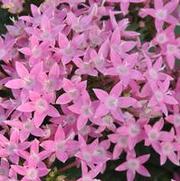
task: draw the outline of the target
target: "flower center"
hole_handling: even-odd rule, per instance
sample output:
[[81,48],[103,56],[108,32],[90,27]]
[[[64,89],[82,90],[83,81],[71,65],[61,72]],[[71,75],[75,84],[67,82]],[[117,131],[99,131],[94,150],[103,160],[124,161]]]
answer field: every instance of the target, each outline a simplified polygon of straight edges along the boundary
[[71,124],[75,123],[76,119],[74,115],[68,115],[65,117],[65,121],[70,124]]
[[56,143],[56,150],[63,151],[65,150],[65,141],[60,141]]
[[46,80],[44,83],[44,89],[47,91],[53,91],[54,81],[52,80]]
[[128,145],[128,137],[126,136],[121,136],[118,141],[118,144],[122,145],[121,146],[121,147],[126,148]]
[[29,168],[27,171],[26,175],[28,179],[33,181],[34,180],[38,177],[38,173],[37,169],[33,168]]
[[149,70],[149,74],[152,79],[157,80],[158,76],[158,75],[157,71],[152,68]]
[[136,159],[130,159],[129,161],[128,159],[127,166],[130,170],[138,170],[138,169],[140,165],[139,161]]
[[110,96],[109,96],[106,101],[105,103],[108,109],[112,110],[117,108],[118,104],[118,99],[114,97]]
[[83,114],[88,117],[92,116],[93,113],[91,107],[89,106],[83,106],[82,109]]
[[33,79],[29,77],[26,77],[24,78],[25,86],[28,88],[32,87],[34,83]]
[[111,115],[107,115],[103,117],[102,120],[105,124],[109,125],[113,124],[113,119]]
[[168,41],[166,40],[168,39],[165,33],[162,33],[156,36],[158,37],[156,38],[158,43],[161,44],[163,44]]
[[166,142],[163,146],[162,144],[162,150],[163,154],[168,155],[172,153],[173,152],[173,148],[172,144],[167,142],[167,144]]
[[17,145],[12,143],[10,143],[7,147],[7,151],[10,155],[15,153],[17,148]]
[[31,122],[29,121],[28,121],[24,123],[24,128],[30,130],[34,127],[33,126]]
[[37,47],[34,47],[32,50],[32,55],[36,58],[40,57],[42,53],[41,49]]
[[148,136],[151,141],[154,141],[158,139],[159,135],[159,134],[156,130],[152,130],[152,131],[148,133]]
[[40,99],[37,100],[35,106],[37,111],[42,112],[46,111],[48,108],[48,104],[46,100],[40,98]]
[[176,127],[179,127],[180,125],[180,115],[178,114],[174,116],[174,123]]
[[138,135],[140,132],[140,128],[138,124],[132,124],[131,126],[130,124],[129,131],[130,136],[134,137]]
[[116,68],[118,74],[119,73],[121,75],[126,75],[130,72],[129,71],[128,67],[124,66],[125,65],[121,65]]
[[167,11],[164,9],[160,9],[156,11],[156,18],[159,20],[165,20],[167,17]]
[[168,54],[173,54],[177,52],[177,47],[175,45],[169,44],[167,46],[167,50]]
[[156,91],[155,94],[156,99],[160,102],[161,101],[162,101],[164,97],[162,92],[158,91]]

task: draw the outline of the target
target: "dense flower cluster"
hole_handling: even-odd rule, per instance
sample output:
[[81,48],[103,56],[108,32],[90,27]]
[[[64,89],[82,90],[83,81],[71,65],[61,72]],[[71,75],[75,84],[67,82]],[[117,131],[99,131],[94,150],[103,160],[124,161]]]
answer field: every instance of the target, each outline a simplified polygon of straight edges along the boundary
[[[1,80],[1,89],[5,89],[11,94],[0,99],[0,121],[1,126],[0,143],[0,155],[1,159],[0,170],[0,180],[13,181],[17,180],[30,181],[39,181],[50,171],[52,162],[56,159],[64,163],[71,158],[76,158],[77,166],[81,166],[83,176],[77,181],[95,181],[98,175],[106,170],[107,162],[111,160],[117,160],[121,157],[122,153],[126,153],[126,160],[115,169],[119,172],[127,170],[127,181],[133,181],[136,173],[149,177],[150,173],[144,165],[150,158],[150,154],[137,155],[135,148],[138,143],[143,142],[144,147],[150,147],[160,155],[160,165],[164,165],[168,158],[175,165],[180,165],[180,79],[178,79],[178,62],[180,58],[180,39],[175,35],[174,30],[179,20],[179,0],[166,1],[160,0],[93,0],[48,0],[39,7],[31,4],[31,16],[20,16],[14,25],[7,25],[7,33],[0,38]],[[130,5],[136,5],[140,2],[139,15],[142,19],[151,16],[155,23],[156,33],[150,42],[140,41],[140,33],[127,29],[130,23],[128,16]],[[14,10],[11,6],[13,1],[3,1],[4,6],[16,11],[18,3],[15,3]]]
[[2,8],[7,9],[8,9],[9,12],[14,14],[19,13],[23,11],[23,6],[24,0],[0,0],[0,1],[2,4]]

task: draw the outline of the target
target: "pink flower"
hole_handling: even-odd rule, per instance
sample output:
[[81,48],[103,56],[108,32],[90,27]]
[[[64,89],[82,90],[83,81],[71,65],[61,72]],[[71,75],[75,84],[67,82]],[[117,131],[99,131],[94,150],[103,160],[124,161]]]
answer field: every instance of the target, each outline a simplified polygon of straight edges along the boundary
[[29,96],[31,100],[30,102],[27,102],[19,106],[17,109],[18,110],[22,112],[28,113],[29,112],[34,112],[34,120],[33,118],[34,124],[37,128],[38,127],[41,125],[45,117],[48,115],[52,117],[59,117],[59,113],[56,109],[56,108],[49,104],[52,102],[52,98],[47,95],[46,96],[42,96],[41,94],[32,91]]
[[9,81],[4,85],[7,87],[13,89],[19,89],[24,88],[30,90],[34,89],[36,87],[37,83],[37,79],[36,79],[40,72],[41,73],[43,70],[42,63],[39,63],[34,66],[31,70],[30,73],[27,69],[22,63],[18,62],[16,62],[16,69],[17,73],[20,78],[13,79]]
[[98,117],[103,116],[109,113],[110,113],[116,118],[120,119],[121,117],[120,107],[121,108],[126,108],[132,106],[136,103],[136,100],[134,98],[130,97],[119,97],[120,94],[121,96],[122,90],[122,86],[121,82],[119,82],[112,88],[109,94],[103,90],[101,89],[93,89],[94,92],[97,97],[100,101],[100,103],[95,113],[95,117]]
[[80,98],[76,103],[75,103],[67,108],[69,109],[69,110],[79,115],[78,119],[77,120],[77,129],[79,130],[83,128],[86,124],[88,121],[88,119],[92,119],[94,115],[94,109],[88,93],[85,90],[82,94],[81,100]]
[[150,155],[144,155],[137,157],[133,154],[129,153],[127,156],[126,161],[127,159],[127,161],[123,163],[116,168],[117,171],[122,171],[127,170],[127,180],[129,181],[133,181],[135,177],[136,172],[140,174],[141,175],[148,177],[150,177],[150,172],[149,174],[148,170],[142,165],[149,159]]
[[20,161],[19,160],[18,150],[24,150],[28,148],[29,146],[29,142],[27,142],[19,143],[19,131],[15,130],[12,130],[9,140],[4,136],[2,135],[0,135],[1,144],[0,145],[0,157],[9,157],[10,161],[16,164]]
[[67,138],[62,127],[61,126],[60,124],[57,129],[55,134],[54,141],[52,140],[48,140],[41,143],[41,146],[46,150],[52,153],[54,153],[55,151],[56,157],[61,161],[65,163],[69,156],[68,153],[68,148],[70,148],[70,144],[72,146],[71,144],[75,145],[75,142],[72,140],[74,136],[72,132]]
[[113,68],[110,68],[106,70],[106,75],[118,75],[120,77],[122,84],[126,87],[127,87],[131,80],[142,80],[144,79],[142,74],[137,70],[134,69],[135,66],[138,60],[138,54],[136,53],[131,55],[127,55],[127,56],[123,61],[120,57],[112,48],[111,53],[111,59],[113,66]]
[[155,18],[155,25],[157,29],[158,30],[162,29],[162,28],[164,24],[164,22],[166,22],[172,25],[176,25],[178,22],[178,20],[170,14],[176,9],[176,8],[179,2],[179,0],[176,0],[168,2],[166,5],[164,5],[163,0],[157,0],[159,1],[154,0],[154,4],[155,8],[156,9],[150,8],[141,9],[141,11],[147,15],[149,15]]
[[43,166],[32,167],[34,166],[28,165],[23,166],[17,165],[12,165],[11,168],[18,174],[22,176],[23,176],[22,181],[30,180],[31,181],[38,181],[42,180],[39,178],[42,177],[48,174],[49,170],[43,165]]
[[153,95],[150,100],[149,102],[149,106],[158,106],[156,105],[160,106],[161,111],[166,115],[168,115],[168,110],[166,104],[170,105],[174,105],[178,104],[177,100],[171,95],[170,91],[168,91],[169,85],[170,85],[170,81],[167,77],[167,79],[161,83],[159,83],[159,86],[155,85],[152,85],[153,91],[154,89]]

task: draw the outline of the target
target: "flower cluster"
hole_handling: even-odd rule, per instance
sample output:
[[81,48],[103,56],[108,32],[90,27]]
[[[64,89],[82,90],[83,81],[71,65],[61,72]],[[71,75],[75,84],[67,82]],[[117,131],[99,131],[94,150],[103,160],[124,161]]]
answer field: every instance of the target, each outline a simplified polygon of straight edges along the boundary
[[0,1],[2,4],[2,8],[7,9],[8,9],[9,12],[13,14],[19,13],[23,11],[23,6],[24,0],[0,0]]
[[[64,163],[71,158],[75,158],[77,167],[81,166],[82,176],[77,181],[95,181],[106,170],[108,161],[117,160],[125,153],[125,160],[114,169],[118,172],[127,171],[127,181],[133,181],[137,173],[144,176],[150,177],[149,170],[143,165],[149,160],[151,155],[146,153],[139,155],[136,151],[136,147],[139,143],[143,143],[144,147],[151,148],[160,155],[160,165],[164,165],[168,159],[175,165],[180,165],[180,78],[178,78],[178,62],[180,58],[180,39],[176,35],[174,31],[178,23],[179,0],[168,1],[157,0],[46,0],[39,8],[31,4],[31,15],[21,16],[11,25],[7,25],[7,33],[0,38],[0,49],[1,69],[0,79],[1,89],[8,92],[8,96],[0,97],[0,124],[1,128],[0,139],[0,180],[14,181],[18,180],[29,181],[40,181],[51,169],[51,165],[56,159]],[[140,41],[141,34],[128,28],[132,22],[129,13],[131,6],[142,7],[137,10],[143,27],[143,21],[149,15],[155,23],[154,36],[150,41]],[[20,9],[19,5],[20,1],[14,5],[14,1],[3,1],[5,7],[10,8],[13,12]]]

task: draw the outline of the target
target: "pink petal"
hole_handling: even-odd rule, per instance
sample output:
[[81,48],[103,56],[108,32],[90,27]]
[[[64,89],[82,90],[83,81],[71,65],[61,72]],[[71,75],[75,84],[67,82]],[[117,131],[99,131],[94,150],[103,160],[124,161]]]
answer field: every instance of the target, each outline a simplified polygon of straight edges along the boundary
[[11,168],[17,173],[21,175],[25,175],[26,173],[26,168],[25,167],[16,165],[12,165]]
[[79,130],[83,128],[86,124],[88,120],[88,119],[82,116],[79,116],[78,120],[77,121],[77,129]]
[[93,90],[95,94],[98,99],[104,102],[108,96],[108,93],[101,89],[93,89]]
[[150,177],[150,173],[148,171],[145,167],[141,165],[137,171],[139,174],[147,177]]
[[122,91],[122,86],[121,82],[118,82],[112,89],[110,92],[110,95],[118,96],[121,95]]
[[119,106],[122,108],[126,108],[132,106],[137,103],[137,100],[133,98],[129,97],[119,97]]
[[56,102],[56,104],[66,104],[72,101],[72,100],[68,94],[66,93],[63,94],[59,97],[58,98]]
[[49,151],[54,151],[54,148],[55,142],[51,140],[48,140],[43,142],[39,145],[42,147],[46,150]]
[[21,79],[14,79],[9,81],[4,85],[7,87],[13,89],[20,89],[24,87],[24,81]]
[[25,103],[21,105],[17,108],[18,111],[25,112],[33,112],[35,110],[34,107],[33,103],[32,102],[28,102],[26,103]]
[[64,163],[65,163],[68,158],[68,157],[67,153],[59,151],[57,151],[56,154],[57,158]]
[[125,163],[127,162],[123,163],[116,168],[115,170],[118,171],[123,171],[127,170],[127,163]]
[[22,79],[28,76],[29,74],[29,73],[25,66],[20,62],[16,62],[16,70],[20,78],[21,76]]
[[59,125],[56,131],[55,136],[55,140],[64,140],[65,138],[65,134],[63,129],[61,125]]
[[48,115],[52,117],[59,117],[60,115],[57,109],[51,105],[50,104],[48,110],[49,108],[48,113]]
[[127,181],[134,181],[135,176],[135,172],[134,172],[130,170],[128,170],[127,173]]
[[165,95],[164,98],[165,103],[169,104],[170,105],[174,105],[178,104],[178,102],[174,97],[167,95]]

